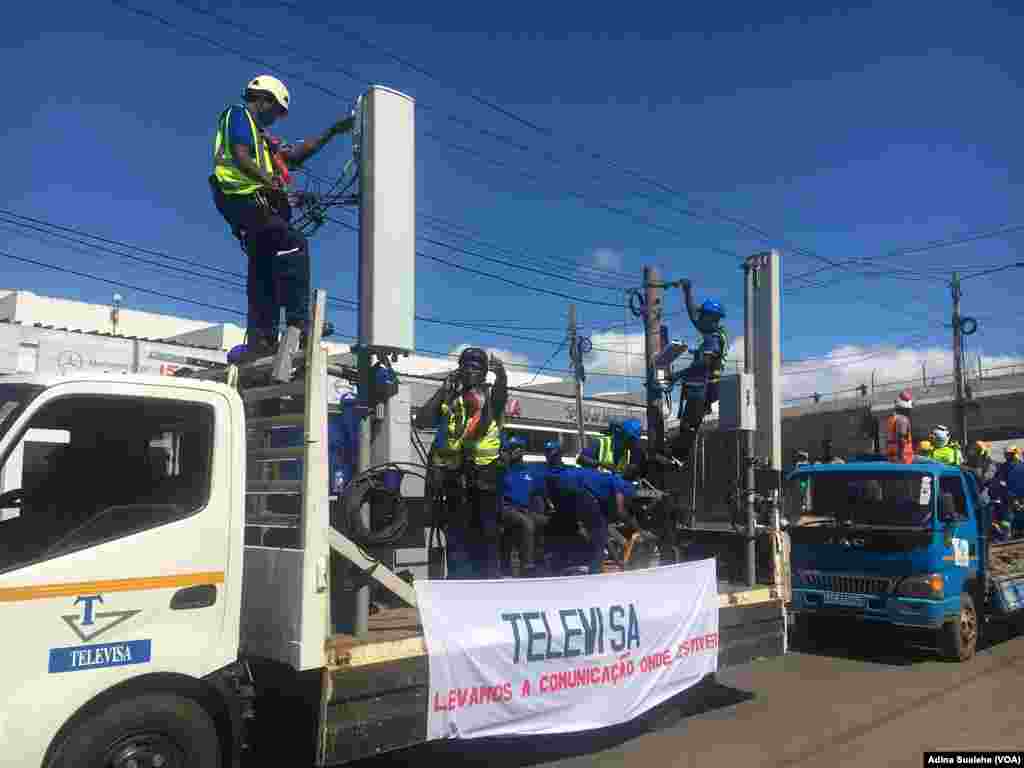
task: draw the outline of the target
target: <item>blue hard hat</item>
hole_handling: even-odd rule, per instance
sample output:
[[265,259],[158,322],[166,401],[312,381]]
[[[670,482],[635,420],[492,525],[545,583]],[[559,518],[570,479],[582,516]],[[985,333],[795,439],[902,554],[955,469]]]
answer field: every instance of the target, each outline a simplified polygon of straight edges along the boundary
[[555,440],[545,442],[544,449],[545,456],[549,464],[556,464],[561,463],[562,457],[562,449],[560,443]]
[[629,419],[623,422],[622,427],[623,434],[628,438],[636,440],[639,440],[642,434],[642,427],[641,422],[637,419]]
[[506,448],[515,450],[516,449],[522,449],[526,448],[527,444],[526,440],[519,436],[514,436],[506,438],[505,443]]
[[710,314],[719,316],[724,318],[726,314],[721,302],[716,299],[706,299],[701,306],[701,312],[705,314]]

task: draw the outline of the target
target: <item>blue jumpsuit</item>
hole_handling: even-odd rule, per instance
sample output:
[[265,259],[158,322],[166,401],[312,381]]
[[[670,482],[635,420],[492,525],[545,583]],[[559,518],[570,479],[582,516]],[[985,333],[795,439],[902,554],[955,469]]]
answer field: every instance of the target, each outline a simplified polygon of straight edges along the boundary
[[[548,541],[552,542],[552,568],[556,573],[572,565],[586,563],[591,573],[601,573],[608,540],[608,526],[605,506],[591,488],[595,481],[588,482],[587,474],[594,471],[561,465],[548,468],[546,483],[547,495],[555,508],[555,513],[548,527]],[[590,542],[581,543],[576,531],[577,522],[581,523],[588,533]]]

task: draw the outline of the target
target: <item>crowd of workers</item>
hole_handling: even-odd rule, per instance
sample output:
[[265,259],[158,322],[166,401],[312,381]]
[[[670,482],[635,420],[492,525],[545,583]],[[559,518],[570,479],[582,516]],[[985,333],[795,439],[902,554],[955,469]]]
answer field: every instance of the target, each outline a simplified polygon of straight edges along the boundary
[[912,447],[911,428],[909,415],[912,408],[911,392],[904,390],[895,402],[896,411],[889,419],[887,425],[887,454],[890,461],[901,463],[912,463],[920,461],[936,461],[947,465],[960,467],[974,475],[982,502],[988,505],[991,512],[993,536],[998,539],[1006,539],[1024,534],[1024,468],[1019,447],[1010,445],[1004,451],[1004,462],[997,465],[992,456],[992,445],[984,441],[976,441],[966,456],[960,444],[952,438],[948,427],[940,424],[932,427],[926,439],[919,441],[916,453]]
[[[525,441],[504,431],[504,411],[507,400],[507,377],[501,361],[472,346],[461,353],[457,370],[450,374],[432,398],[416,413],[415,428],[436,430],[429,457],[432,490],[445,529],[449,578],[497,579],[509,572],[507,559],[502,557],[502,534],[508,532],[518,540],[519,575],[533,576],[563,573],[573,568],[594,573],[602,571],[609,539],[609,523],[620,522],[644,539],[653,538],[627,510],[626,500],[634,494],[633,481],[646,476],[650,459],[641,442],[642,425],[636,420],[614,421],[606,433],[581,450],[576,467],[565,463],[559,441],[546,443],[544,464],[524,462]],[[487,381],[488,372],[495,374],[493,384]]]

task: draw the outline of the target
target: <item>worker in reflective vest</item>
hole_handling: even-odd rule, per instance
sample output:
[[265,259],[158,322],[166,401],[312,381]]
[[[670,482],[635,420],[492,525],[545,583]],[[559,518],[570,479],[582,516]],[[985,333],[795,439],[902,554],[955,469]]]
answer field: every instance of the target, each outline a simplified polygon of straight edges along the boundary
[[609,427],[609,434],[599,436],[581,452],[577,461],[581,466],[619,474],[628,481],[637,480],[647,474],[648,456],[641,443],[642,425],[638,419],[628,419],[624,421],[613,421]]
[[[458,369],[417,413],[416,425],[418,429],[434,426],[439,430],[432,451],[431,461],[450,485],[458,484],[465,502],[446,505],[449,573],[450,578],[500,578],[499,522],[502,516],[504,468],[500,460],[502,428],[507,397],[507,375],[501,361],[478,348],[470,347],[461,352]],[[492,386],[486,380],[489,367],[496,375]]]
[[886,447],[887,457],[890,462],[908,464],[913,463],[914,457],[911,423],[909,415],[913,405],[911,390],[903,390],[895,402],[896,412],[889,416],[887,423],[887,440]]
[[291,212],[284,175],[318,152],[334,137],[352,129],[354,119],[347,117],[338,121],[320,136],[293,146],[278,149],[266,132],[275,121],[287,115],[290,108],[290,95],[282,81],[268,75],[261,75],[249,81],[243,93],[244,103],[229,107],[220,114],[214,141],[213,172],[209,179],[215,205],[242,243],[248,257],[247,293],[248,297],[247,349],[240,362],[272,354],[276,345],[276,328],[279,321],[279,308],[284,307],[287,324],[307,332],[310,297],[310,270],[308,244],[304,236],[290,226]]
[[964,460],[962,452],[958,443],[950,440],[950,433],[948,428],[943,425],[937,425],[932,432],[932,442],[935,446],[931,458],[936,461],[953,466],[958,466],[962,465]]

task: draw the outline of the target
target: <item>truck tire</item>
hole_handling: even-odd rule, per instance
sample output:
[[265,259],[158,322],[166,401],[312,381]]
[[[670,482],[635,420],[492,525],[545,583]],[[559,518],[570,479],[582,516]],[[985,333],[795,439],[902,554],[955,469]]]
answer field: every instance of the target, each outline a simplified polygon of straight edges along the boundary
[[194,700],[173,694],[153,693],[122,699],[77,723],[62,741],[47,764],[47,768],[206,768],[221,768],[220,742],[214,722],[203,707]]
[[970,594],[965,592],[961,594],[959,615],[956,620],[945,623],[940,631],[940,647],[943,654],[946,658],[952,661],[964,662],[972,658],[976,652],[980,622],[974,600]]

